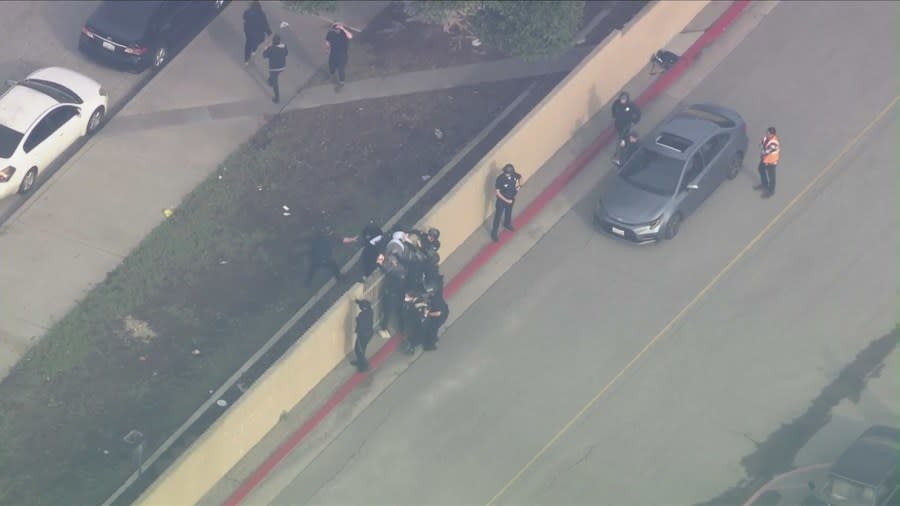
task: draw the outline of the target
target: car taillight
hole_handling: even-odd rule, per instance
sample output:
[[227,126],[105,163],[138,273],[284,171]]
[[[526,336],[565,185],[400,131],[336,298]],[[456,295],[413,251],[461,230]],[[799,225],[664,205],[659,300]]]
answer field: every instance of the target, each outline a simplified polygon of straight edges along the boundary
[[91,31],[87,26],[83,26],[81,30],[83,34],[90,38],[94,38],[95,36],[94,32]]
[[16,171],[15,167],[11,166],[8,166],[1,170],[0,171],[0,183],[4,182],[8,182],[15,173]]
[[144,54],[148,51],[148,47],[126,47],[124,50],[125,53],[139,56]]

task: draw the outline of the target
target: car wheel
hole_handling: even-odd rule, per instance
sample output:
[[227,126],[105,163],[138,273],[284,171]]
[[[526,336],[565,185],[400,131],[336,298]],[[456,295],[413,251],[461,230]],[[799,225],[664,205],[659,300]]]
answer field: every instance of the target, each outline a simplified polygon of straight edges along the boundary
[[743,152],[738,151],[734,156],[730,162],[728,171],[727,176],[729,180],[735,179],[740,172],[743,166],[744,156]]
[[86,135],[92,134],[99,128],[102,123],[105,113],[105,109],[101,106],[94,110],[88,121],[86,131]]
[[664,235],[665,239],[670,240],[674,238],[677,234],[680,228],[680,224],[682,220],[682,217],[680,213],[676,212],[669,220],[666,226],[665,234]]
[[164,66],[167,63],[168,55],[167,49],[165,45],[160,45],[155,51],[153,55],[152,67],[157,70]]
[[27,194],[33,187],[36,181],[38,172],[37,168],[33,167],[26,173],[19,187],[18,194]]

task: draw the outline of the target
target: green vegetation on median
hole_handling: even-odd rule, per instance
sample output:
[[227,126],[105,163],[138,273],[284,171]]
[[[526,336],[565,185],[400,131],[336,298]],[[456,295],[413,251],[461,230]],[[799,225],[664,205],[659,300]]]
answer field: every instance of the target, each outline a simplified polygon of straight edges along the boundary
[[[229,158],[124,260],[39,342],[0,385],[0,505],[100,504],[137,467],[130,447],[121,440],[133,428],[146,435],[144,455],[149,456],[194,410],[298,309],[327,280],[323,273],[308,287],[304,285],[306,241],[313,227],[327,222],[340,234],[354,235],[367,218],[386,220],[412,197],[430,177],[516,97],[529,82],[516,81],[331,106],[279,115]],[[353,247],[336,249],[341,264],[354,253]]]

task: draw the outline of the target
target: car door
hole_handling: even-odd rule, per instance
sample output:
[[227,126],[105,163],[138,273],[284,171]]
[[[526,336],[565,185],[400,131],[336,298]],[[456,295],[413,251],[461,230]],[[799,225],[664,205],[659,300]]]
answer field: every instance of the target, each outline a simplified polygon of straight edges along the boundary
[[23,149],[27,156],[30,166],[35,166],[42,170],[50,164],[80,137],[81,125],[79,118],[79,111],[77,107],[66,103],[50,111],[37,123],[27,137],[23,145]]
[[710,180],[713,185],[712,191],[727,179],[730,167],[731,157],[724,148],[729,144],[730,138],[730,134],[726,133],[722,133],[713,137],[701,147],[701,151],[702,155],[710,167]]
[[161,40],[172,50],[176,47],[178,47],[184,42],[185,34],[191,22],[191,3],[186,0],[171,0],[163,3],[158,14],[157,29]]
[[61,154],[76,142],[81,137],[85,130],[85,125],[81,118],[81,114],[80,110],[77,106],[69,104],[65,104],[59,106],[50,113],[52,116],[51,124],[55,130],[48,141],[52,142],[53,160]]
[[686,216],[694,211],[707,196],[711,190],[707,175],[709,174],[708,168],[699,150],[688,160],[678,188],[680,202],[679,209],[684,216]]

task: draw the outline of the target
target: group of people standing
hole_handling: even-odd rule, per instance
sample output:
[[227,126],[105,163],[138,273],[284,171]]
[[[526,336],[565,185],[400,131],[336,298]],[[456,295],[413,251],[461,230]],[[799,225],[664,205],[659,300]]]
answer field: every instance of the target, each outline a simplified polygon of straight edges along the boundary
[[[414,229],[408,231],[398,230],[386,235],[374,221],[370,221],[358,235],[343,238],[343,244],[359,244],[363,246],[361,264],[363,282],[377,270],[384,274],[381,293],[381,331],[387,333],[390,325],[396,322],[396,329],[407,336],[403,346],[406,354],[413,354],[420,345],[426,352],[437,349],[439,330],[449,317],[449,308],[443,296],[443,278],[439,270],[440,231],[432,227],[424,231]],[[360,311],[356,319],[355,364],[360,372],[370,369],[365,349],[375,332],[375,317],[371,302],[366,300],[357,300]]]
[[[268,61],[268,83],[273,91],[272,101],[276,104],[280,103],[279,76],[286,69],[288,50],[279,34],[273,34],[267,18],[259,0],[253,0],[243,14],[243,25],[245,37],[244,56],[244,64],[248,66],[259,48],[270,37],[270,44],[263,50],[262,57]],[[352,33],[344,24],[334,22],[325,37],[325,45],[329,52],[329,70],[338,92],[344,86],[345,68],[348,61],[349,51],[349,42],[353,37]]]

